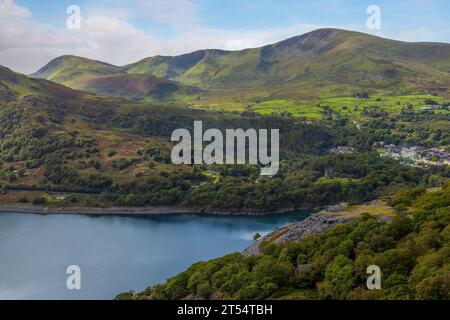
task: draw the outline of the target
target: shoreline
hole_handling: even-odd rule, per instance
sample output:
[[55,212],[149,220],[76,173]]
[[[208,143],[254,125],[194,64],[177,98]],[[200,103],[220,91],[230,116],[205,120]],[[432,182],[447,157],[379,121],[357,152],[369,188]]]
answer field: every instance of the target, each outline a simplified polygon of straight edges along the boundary
[[297,211],[310,210],[308,209],[297,209],[289,208],[268,212],[253,211],[246,209],[229,211],[223,210],[196,209],[192,208],[172,206],[148,207],[65,207],[56,207],[30,206],[0,205],[0,214],[5,213],[47,214],[66,214],[89,215],[113,215],[117,216],[124,215],[159,215],[182,214],[203,214],[213,216],[265,216],[281,214],[289,214]]
[[92,207],[54,207],[56,208],[37,206],[28,206],[0,205],[0,213],[16,213],[39,214],[67,214],[90,215],[142,215],[175,214],[199,213],[198,211],[187,208],[165,206],[159,207],[143,207],[139,208],[127,207],[98,207],[100,208]]

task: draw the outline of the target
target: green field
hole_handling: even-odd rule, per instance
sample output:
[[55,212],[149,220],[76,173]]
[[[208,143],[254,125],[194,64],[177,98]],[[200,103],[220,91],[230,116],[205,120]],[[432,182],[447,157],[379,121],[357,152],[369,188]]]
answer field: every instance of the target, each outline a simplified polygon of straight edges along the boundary
[[[304,100],[290,99],[270,99],[261,101],[248,99],[231,99],[222,103],[223,102],[197,101],[191,107],[208,110],[235,112],[252,111],[262,115],[279,114],[289,114],[295,117],[316,118],[322,118],[326,113],[325,109],[330,109],[333,113],[356,120],[366,117],[364,112],[374,108],[392,114],[398,114],[403,110],[407,110],[420,111],[428,106],[425,102],[430,99],[441,105],[450,100],[442,97],[425,94],[416,94],[414,95],[405,95],[395,96],[375,95],[362,99],[350,96],[321,98]],[[440,114],[449,114],[449,110],[438,109],[440,110],[433,110],[433,113]]]

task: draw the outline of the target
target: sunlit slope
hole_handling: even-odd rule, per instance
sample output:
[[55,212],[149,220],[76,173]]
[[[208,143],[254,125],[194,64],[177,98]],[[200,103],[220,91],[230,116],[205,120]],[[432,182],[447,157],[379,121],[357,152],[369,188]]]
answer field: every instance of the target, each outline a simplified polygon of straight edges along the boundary
[[76,85],[77,80],[89,77],[100,76],[115,74],[119,72],[119,68],[115,66],[102,62],[81,57],[66,55],[67,56],[62,56],[52,60],[46,65],[31,76],[37,78],[42,78],[70,86]]

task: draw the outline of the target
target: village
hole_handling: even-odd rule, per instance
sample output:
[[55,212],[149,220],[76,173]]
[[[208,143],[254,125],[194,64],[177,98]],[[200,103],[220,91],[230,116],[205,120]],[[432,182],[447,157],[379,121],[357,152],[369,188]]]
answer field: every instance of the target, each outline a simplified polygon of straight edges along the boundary
[[[383,142],[376,142],[373,147],[381,157],[389,157],[397,160],[401,163],[406,165],[422,167],[450,165],[450,153],[444,148],[435,147],[429,148],[418,146],[413,146],[409,147],[403,146],[398,146],[391,144],[387,145]],[[329,150],[330,153],[335,154],[348,154],[357,152],[354,147],[344,146],[339,146]]]
[[391,144],[377,149],[380,156],[389,157],[399,160],[400,162],[404,164],[423,167],[424,166],[437,166],[450,165],[450,153],[444,148],[432,147],[434,148],[428,148],[420,146],[404,147],[406,146],[396,146]]

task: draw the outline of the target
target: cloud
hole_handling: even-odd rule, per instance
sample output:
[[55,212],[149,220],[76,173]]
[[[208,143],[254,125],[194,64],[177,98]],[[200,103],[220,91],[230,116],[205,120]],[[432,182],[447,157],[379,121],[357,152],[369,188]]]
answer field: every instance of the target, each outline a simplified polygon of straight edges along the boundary
[[201,9],[200,5],[191,0],[173,0],[169,1],[165,0],[136,0],[132,1],[126,0],[99,0],[95,2],[95,7],[88,7],[87,9],[92,15],[99,16],[103,16],[104,15],[120,19],[127,18],[144,19],[149,21],[174,25],[178,27],[200,23],[198,17]]
[[120,64],[129,62],[142,57],[151,52],[150,48],[158,45],[158,41],[125,21],[103,16],[88,16],[82,20],[82,28],[78,30],[59,29],[52,26],[34,22],[31,13],[25,8],[17,5],[11,0],[0,0],[0,40],[0,64],[8,66],[17,71],[28,73],[32,72],[46,63],[51,59],[64,54],[72,54],[90,57],[96,59],[103,59]]
[[0,10],[4,15],[3,19],[8,19],[8,15],[11,15],[12,17],[21,18],[29,18],[31,17],[31,13],[28,9],[16,5],[13,0],[4,0],[0,1]]
[[287,38],[305,33],[323,27],[319,25],[301,24],[294,25],[284,28],[269,29],[261,30],[223,30],[199,27],[192,30],[184,32],[183,37],[186,41],[184,46],[186,50],[192,50],[196,47],[200,46],[202,48],[214,48],[232,50],[236,50],[261,46],[276,42]]

